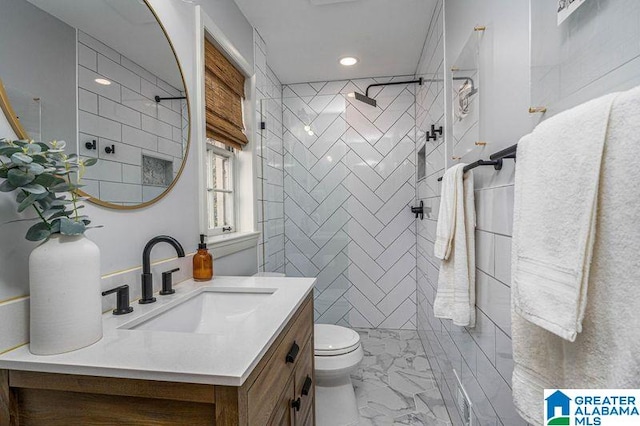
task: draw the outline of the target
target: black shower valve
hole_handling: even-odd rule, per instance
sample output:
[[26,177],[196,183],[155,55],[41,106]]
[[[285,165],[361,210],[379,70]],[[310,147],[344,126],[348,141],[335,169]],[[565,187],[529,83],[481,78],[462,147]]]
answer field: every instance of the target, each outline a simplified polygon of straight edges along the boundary
[[421,199],[419,206],[413,206],[411,207],[411,211],[414,215],[415,213],[415,218],[420,218],[422,221],[424,218],[424,204],[422,200]]
[[107,154],[115,154],[115,145],[113,144],[110,146],[106,146],[105,149],[104,149]]
[[440,125],[437,129],[434,124],[433,125],[432,123],[430,132],[426,132],[426,140],[428,141],[433,140],[437,140],[437,134],[441,135],[442,137],[443,131],[443,127],[441,126]]
[[86,149],[91,150],[96,150],[97,146],[96,140],[94,139],[95,140],[85,142],[85,145]]

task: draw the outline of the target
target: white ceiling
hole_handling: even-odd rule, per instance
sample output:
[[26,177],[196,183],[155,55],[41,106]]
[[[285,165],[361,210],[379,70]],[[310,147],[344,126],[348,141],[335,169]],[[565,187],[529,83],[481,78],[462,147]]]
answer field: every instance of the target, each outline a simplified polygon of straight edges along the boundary
[[142,0],[28,0],[29,2],[73,27],[77,28],[99,40],[178,89],[183,90],[183,84],[175,58],[165,35],[153,14]]
[[[234,0],[253,26],[257,28],[267,44],[268,63],[283,83],[291,83],[336,80],[356,78],[415,74],[436,0]],[[352,67],[341,66],[337,61],[344,56],[356,56],[360,62]]]

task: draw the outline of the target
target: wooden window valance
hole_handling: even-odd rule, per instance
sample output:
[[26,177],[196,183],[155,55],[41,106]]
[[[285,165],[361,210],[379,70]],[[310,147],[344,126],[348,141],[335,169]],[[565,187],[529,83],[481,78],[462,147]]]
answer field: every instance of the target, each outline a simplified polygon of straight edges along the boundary
[[212,43],[205,39],[205,86],[206,120],[207,137],[214,139],[229,146],[240,149],[247,144],[248,140],[244,132],[244,126],[242,100],[245,96],[244,87],[245,77]]

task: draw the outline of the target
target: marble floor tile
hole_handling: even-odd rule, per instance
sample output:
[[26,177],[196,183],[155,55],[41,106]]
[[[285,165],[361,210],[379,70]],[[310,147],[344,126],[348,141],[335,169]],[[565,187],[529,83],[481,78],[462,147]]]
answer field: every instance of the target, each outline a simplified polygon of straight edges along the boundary
[[430,426],[450,426],[451,422],[441,395],[420,341],[417,332],[409,330],[358,329],[365,355],[361,364],[352,377],[361,417],[360,426],[408,425],[413,426],[423,425]]

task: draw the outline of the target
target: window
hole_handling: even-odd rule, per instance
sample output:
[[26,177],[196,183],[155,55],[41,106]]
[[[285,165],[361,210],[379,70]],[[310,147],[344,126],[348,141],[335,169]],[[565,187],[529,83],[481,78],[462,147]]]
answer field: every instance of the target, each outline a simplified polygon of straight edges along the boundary
[[207,144],[206,169],[207,171],[207,204],[209,236],[213,236],[233,232],[235,232],[235,212],[234,165],[235,153],[233,148],[225,144],[208,139]]

